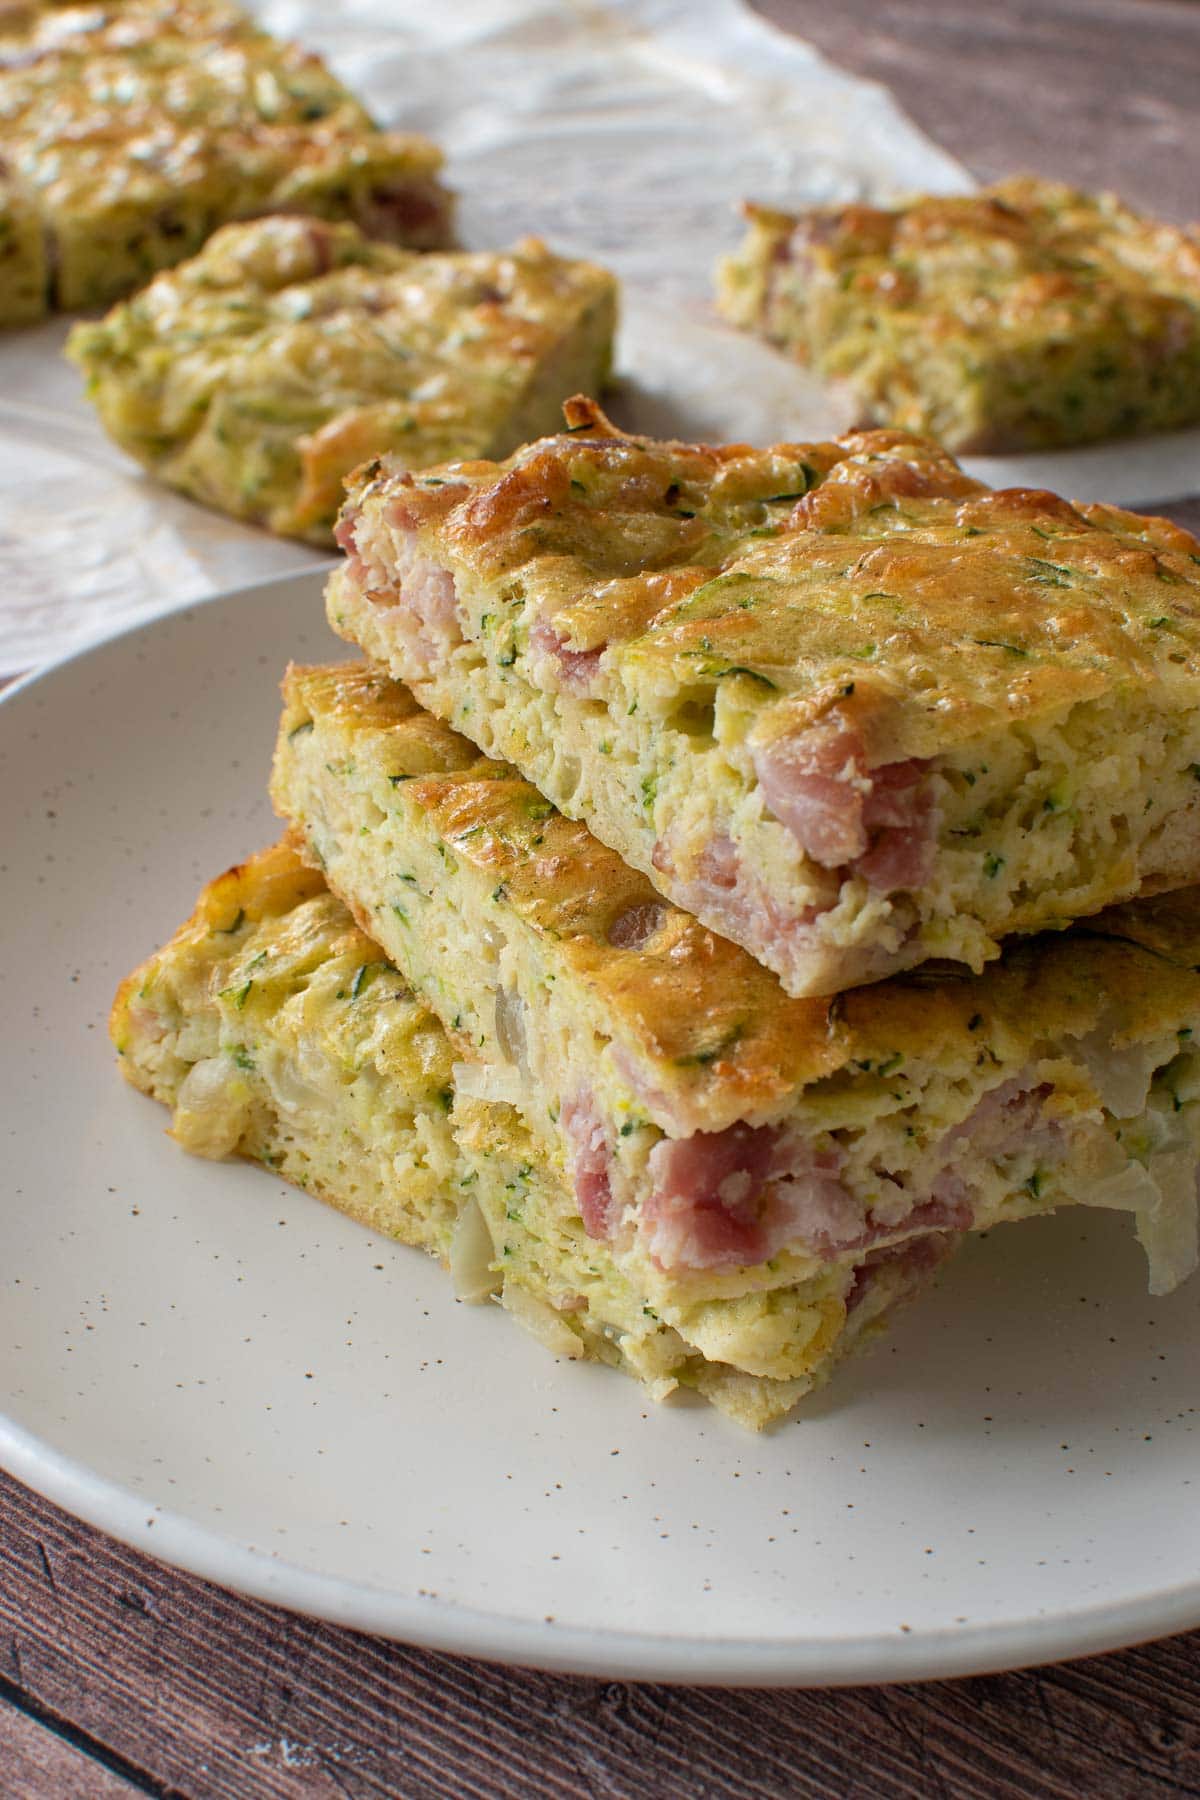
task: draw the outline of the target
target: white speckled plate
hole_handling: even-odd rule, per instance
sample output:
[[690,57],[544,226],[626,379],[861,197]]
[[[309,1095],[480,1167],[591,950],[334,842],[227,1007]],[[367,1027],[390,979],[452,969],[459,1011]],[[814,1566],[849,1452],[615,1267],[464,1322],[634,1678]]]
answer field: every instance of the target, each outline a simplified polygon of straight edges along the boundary
[[1200,1283],[1168,1300],[1147,1299],[1140,1254],[1117,1215],[1068,1217],[1000,1232],[974,1245],[879,1351],[851,1366],[795,1424],[753,1440],[696,1404],[652,1409],[634,1384],[607,1370],[556,1363],[496,1309],[460,1307],[432,1262],[370,1235],[256,1169],[189,1160],[163,1134],[164,1114],[117,1079],[103,1025],[116,980],[189,912],[198,885],[273,833],[264,790],[283,661],[337,655],[320,619],[319,580],[304,575],[243,590],[119,637],[11,690],[0,705],[0,883],[2,887],[0,1462],[23,1481],[120,1538],[227,1586],[321,1616],[453,1651],[618,1676],[749,1683],[829,1683],[962,1673],[1094,1650],[1200,1623]]

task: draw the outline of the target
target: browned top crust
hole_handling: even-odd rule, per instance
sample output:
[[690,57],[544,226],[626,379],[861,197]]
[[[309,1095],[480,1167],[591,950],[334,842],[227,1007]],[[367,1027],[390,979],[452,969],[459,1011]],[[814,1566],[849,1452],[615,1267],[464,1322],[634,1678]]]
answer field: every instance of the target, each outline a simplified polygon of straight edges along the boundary
[[317,55],[270,35],[250,16],[225,0],[96,0],[90,4],[0,7],[0,135],[6,172],[24,205],[34,208],[49,245],[47,301],[67,309],[106,304],[197,249],[221,222],[275,212],[352,219],[370,236],[427,249],[449,239],[451,196],[436,180],[442,152],[419,134],[384,132]]
[[802,729],[834,707],[864,733],[871,763],[929,756],[1086,699],[1158,689],[1165,708],[1194,704],[1200,689],[1200,542],[1175,525],[1102,504],[1076,505],[1041,489],[987,490],[930,440],[895,431],[858,432],[831,442],[755,448],[671,443],[621,435],[589,401],[571,402],[568,431],[527,446],[505,462],[450,463],[416,476],[383,458],[351,479],[348,512],[416,533],[419,551],[494,603],[537,615],[573,650],[603,650],[595,695],[632,695],[662,709],[676,696],[702,701],[724,679],[738,680],[759,743]]
[[744,245],[717,268],[718,307],[731,322],[760,331],[832,382],[846,385],[858,403],[860,421],[927,432],[957,451],[1020,450],[1177,428],[1200,417],[1200,231],[1141,216],[1111,193],[1094,194],[1024,175],[966,195],[917,195],[886,209],[857,203],[809,208],[795,215],[748,205],[750,226]]
[[[1110,910],[1079,929],[1020,941],[980,977],[933,966],[831,999],[792,999],[752,957],[667,901],[582,826],[557,814],[534,788],[418,707],[408,690],[362,663],[287,672],[281,742],[316,719],[375,790],[417,808],[457,862],[482,871],[502,902],[543,943],[546,960],[585,988],[596,1021],[635,1061],[644,1083],[715,1130],[744,1116],[781,1111],[799,1089],[843,1068],[878,1069],[899,1054],[948,1069],[971,1067],[991,1053],[1008,1062],[1103,1026],[1112,1045],[1147,1039],[1200,1022],[1200,888]],[[649,909],[626,948],[619,923],[636,908]]]
[[[672,1092],[719,1093],[732,1119],[839,1065],[843,1058],[828,1028],[826,1002],[788,999],[772,975],[745,952],[662,899],[649,881],[591,835],[586,827],[557,813],[535,788],[419,707],[407,688],[360,663],[321,669],[291,668],[285,680],[283,738],[317,715],[324,731],[334,726],[359,769],[370,769],[405,805],[416,807],[458,861],[484,872],[491,887],[567,973],[582,985],[618,1042]],[[639,908],[638,949],[621,947],[621,925]]]

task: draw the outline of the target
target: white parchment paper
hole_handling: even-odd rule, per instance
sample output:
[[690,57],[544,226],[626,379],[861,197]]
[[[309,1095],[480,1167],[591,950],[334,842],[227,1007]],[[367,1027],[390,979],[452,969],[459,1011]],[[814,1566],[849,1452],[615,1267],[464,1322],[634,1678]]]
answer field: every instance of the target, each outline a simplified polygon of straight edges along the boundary
[[[260,0],[255,9],[270,28],[319,49],[383,122],[430,133],[448,150],[448,178],[460,193],[460,237],[469,248],[499,245],[533,231],[563,253],[588,255],[611,266],[626,284],[617,391],[609,406],[622,425],[651,432],[756,440],[829,434],[845,424],[817,384],[779,355],[718,324],[710,311],[712,263],[740,237],[739,199],[793,203],[968,188],[966,173],[906,118],[886,91],[833,68],[806,45],[778,32],[733,0],[343,0]],[[115,629],[203,595],[322,561],[315,553],[206,511],[156,486],[104,438],[61,351],[66,321],[0,338],[0,673],[25,668]],[[986,479],[1034,483],[1136,503],[1200,490],[1200,431],[1173,439],[975,465]]]

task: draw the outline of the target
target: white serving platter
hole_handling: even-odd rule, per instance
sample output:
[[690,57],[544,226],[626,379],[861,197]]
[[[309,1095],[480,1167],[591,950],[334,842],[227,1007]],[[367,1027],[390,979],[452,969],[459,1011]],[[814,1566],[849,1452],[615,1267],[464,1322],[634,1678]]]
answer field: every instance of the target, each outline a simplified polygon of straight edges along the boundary
[[168,1562],[277,1604],[444,1650],[610,1676],[725,1683],[846,1683],[968,1673],[1093,1651],[1200,1623],[1200,1282],[1163,1301],[1147,1298],[1141,1255],[1121,1217],[1079,1214],[1001,1231],[974,1244],[878,1351],[850,1366],[789,1426],[753,1439],[695,1403],[656,1408],[614,1371],[556,1362],[497,1309],[459,1306],[437,1266],[346,1221],[257,1168],[189,1160],[164,1136],[165,1114],[119,1081],[104,1028],[115,983],[189,912],[198,886],[274,832],[264,790],[283,662],[338,656],[321,618],[319,577],[300,574],[222,596],[104,643],[10,690],[0,704],[0,1130],[0,1465],[77,1515]]

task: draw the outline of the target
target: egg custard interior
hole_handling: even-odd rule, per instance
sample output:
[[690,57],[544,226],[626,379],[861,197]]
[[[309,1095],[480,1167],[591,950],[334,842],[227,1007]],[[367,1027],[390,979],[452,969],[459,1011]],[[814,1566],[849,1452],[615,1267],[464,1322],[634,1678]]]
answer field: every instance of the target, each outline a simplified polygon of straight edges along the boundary
[[852,1264],[832,1263],[782,1290],[736,1292],[704,1302],[647,1296],[631,1270],[583,1229],[571,1189],[556,1178],[513,1107],[477,1099],[459,1081],[453,1045],[434,1015],[312,870],[281,844],[221,876],[203,891],[191,920],[120,985],[110,1029],[127,1080],[171,1109],[173,1135],[184,1149],[205,1157],[244,1155],[340,1209],[378,1233],[427,1250],[449,1268],[459,1298],[496,1301],[558,1357],[596,1359],[625,1369],[660,1400],[680,1386],[696,1390],[745,1426],[759,1428],[784,1414],[824,1379],[844,1354],[874,1337],[895,1307],[924,1285],[956,1239],[946,1232],[904,1252],[866,1252]]
[[1094,195],[1034,177],[1015,177],[968,195],[920,196],[889,209],[854,203],[789,213],[750,205],[746,241],[718,267],[717,306],[731,322],[759,332],[852,394],[863,422],[928,432],[957,452],[1017,451],[1176,428],[1200,418],[1200,230],[1142,216],[1110,194]]
[[0,174],[0,327],[27,324],[50,310],[104,306],[195,251],[225,221],[274,212],[353,220],[369,235],[421,249],[450,242],[452,197],[438,179],[442,153],[424,136],[384,131],[316,55],[272,36],[229,0],[102,0],[97,4],[34,4],[16,0],[0,9],[0,105],[4,151]]
[[1195,1268],[1200,1066],[1191,1035],[1200,1023],[1200,889],[1112,909],[1078,931],[1019,941],[981,976],[935,966],[830,1000],[793,1000],[756,961],[667,902],[578,823],[564,818],[510,767],[489,761],[380,672],[354,664],[289,672],[272,791],[296,843],[441,1019],[461,1059],[457,1090],[515,1107],[594,1242],[603,1244],[655,1309],[784,1292],[865,1255],[1081,1203],[1130,1211],[1148,1257],[1152,1291],[1165,1292]]
[[535,239],[501,252],[414,253],[368,239],[354,226],[288,216],[226,225],[193,258],[160,276],[102,320],[74,327],[67,352],[87,376],[88,392],[109,435],[161,479],[202,502],[289,535],[330,546],[345,476],[363,460],[388,452],[415,469],[453,458],[496,457],[556,426],[563,399],[580,384],[603,384],[609,375],[616,310],[616,280],[593,263],[556,257]]
[[795,994],[829,994],[940,957],[980,969],[1010,934],[1060,926],[1132,895],[1200,880],[1200,542],[1171,523],[1028,490],[987,491],[929,440],[868,432],[825,444],[705,447],[624,437],[585,401],[569,406],[570,429],[498,463],[451,464],[417,475],[385,460],[357,472],[338,535],[348,555],[328,587],[329,622],[489,754],[512,762],[562,811],[580,819],[672,900],[747,948]]

